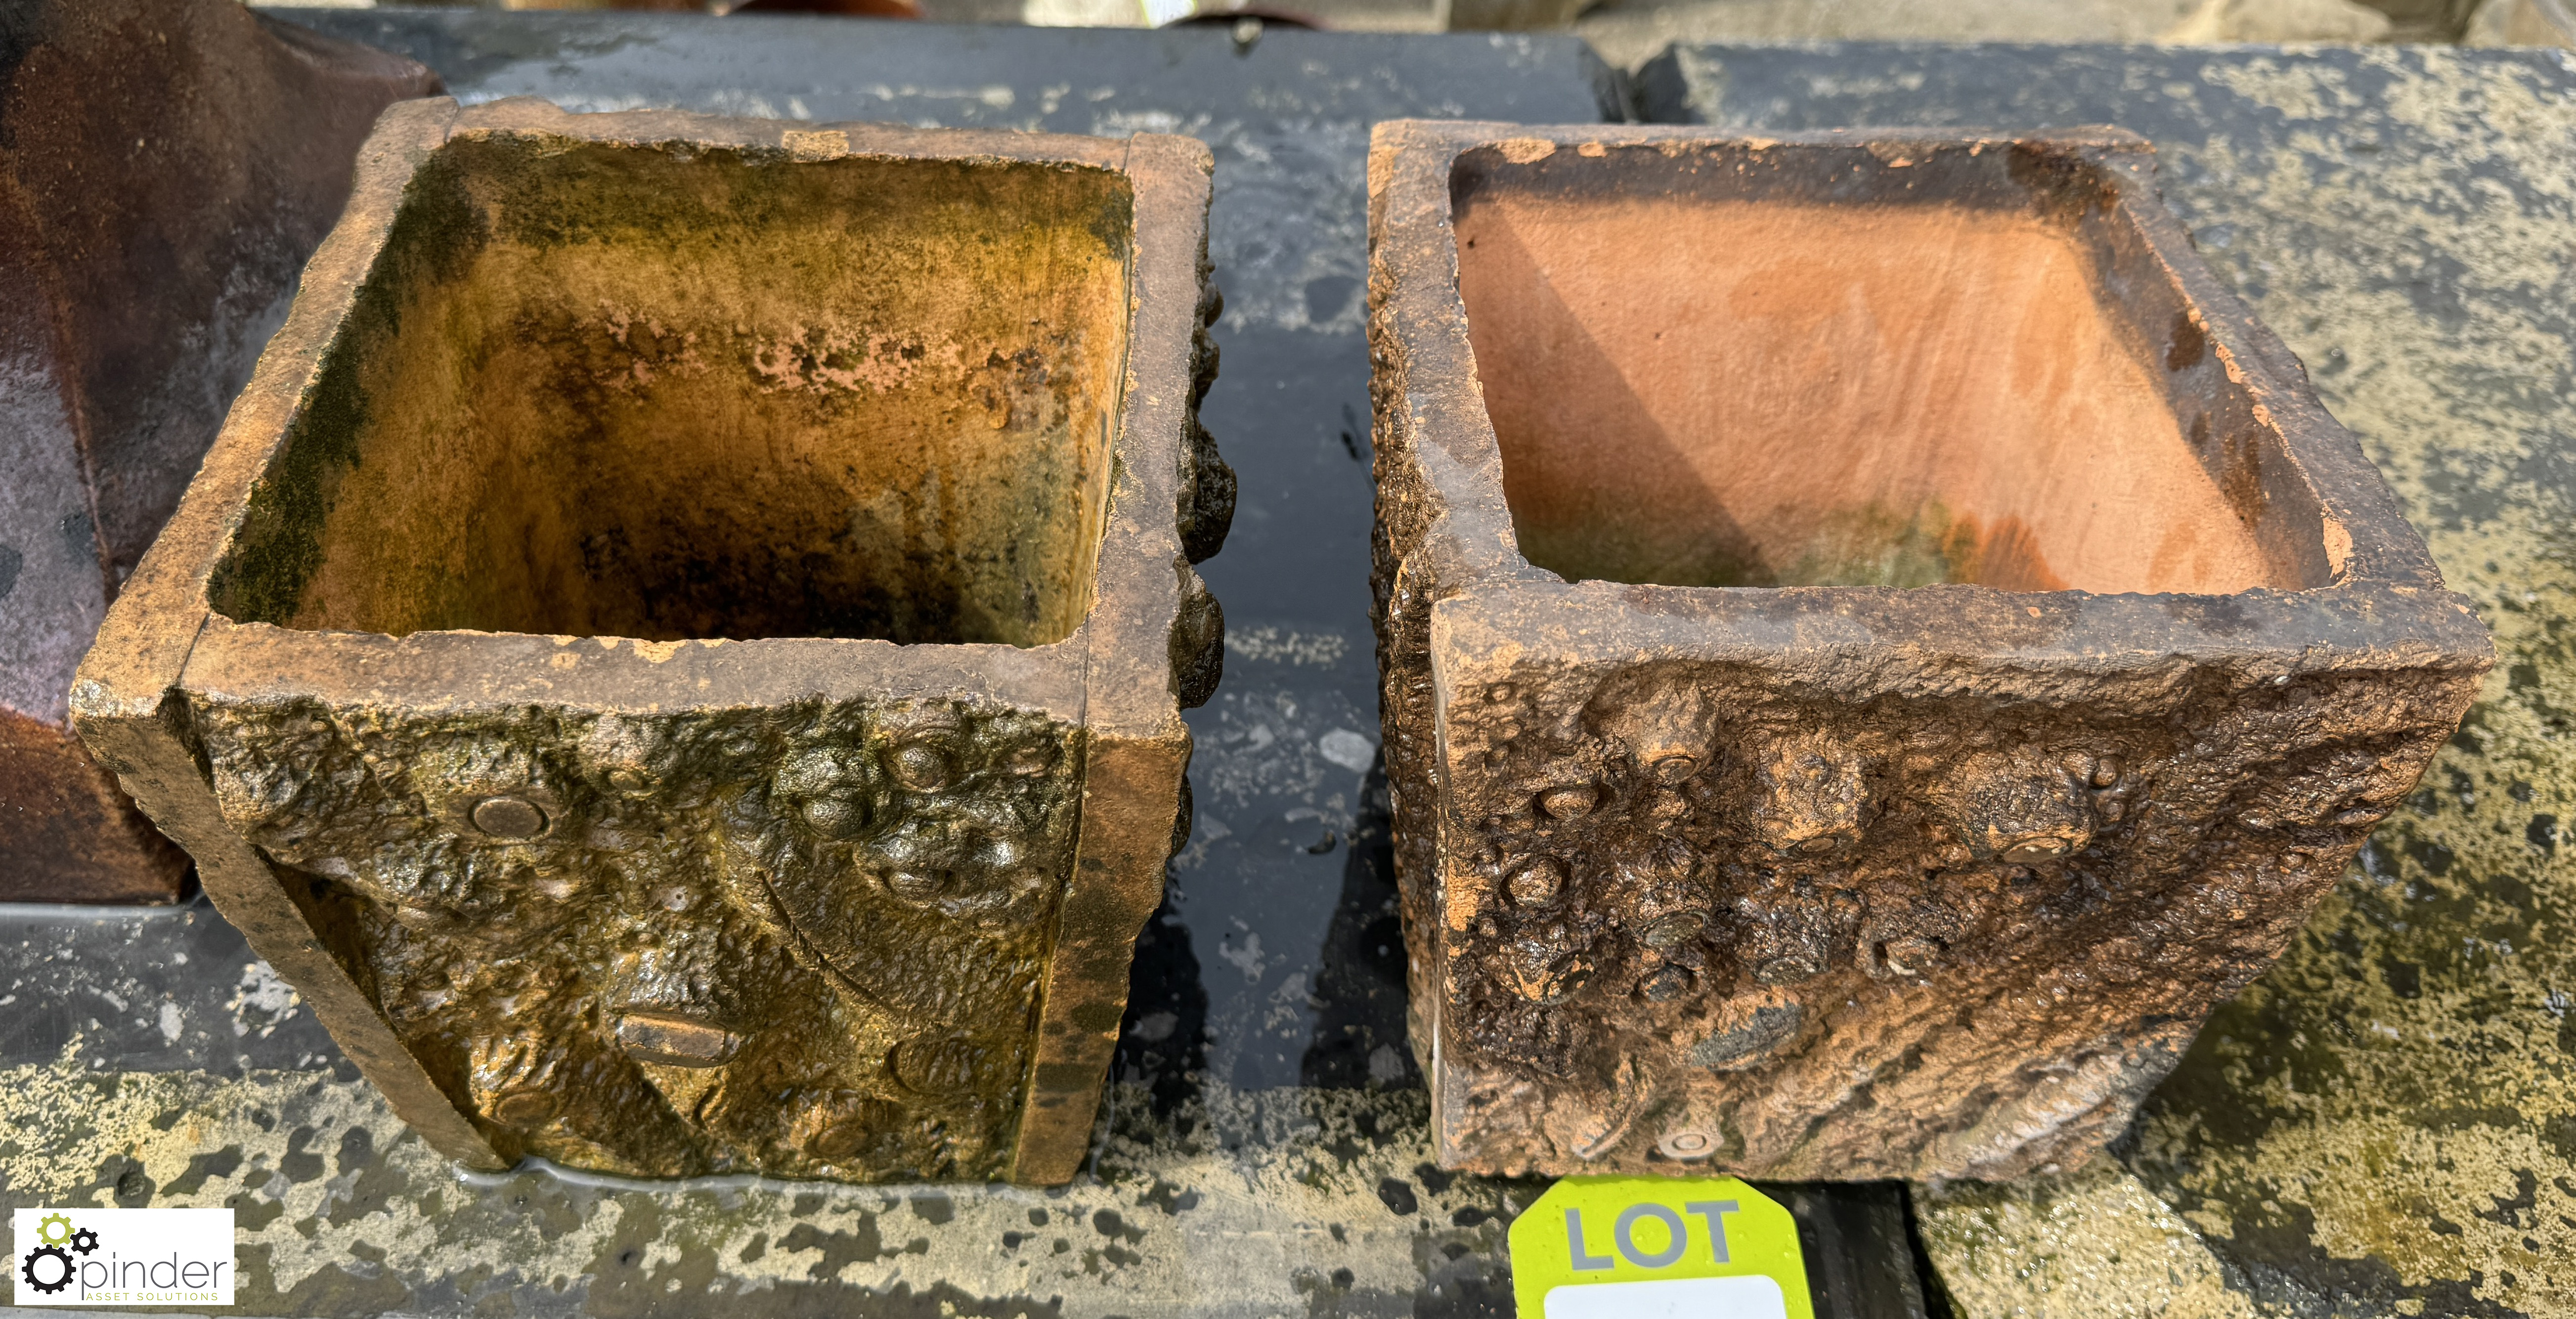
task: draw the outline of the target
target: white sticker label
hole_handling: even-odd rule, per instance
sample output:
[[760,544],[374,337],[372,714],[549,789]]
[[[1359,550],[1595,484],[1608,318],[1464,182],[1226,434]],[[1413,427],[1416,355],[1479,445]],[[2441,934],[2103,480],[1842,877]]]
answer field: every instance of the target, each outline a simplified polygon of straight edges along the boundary
[[19,1208],[12,1213],[15,1256],[14,1299],[18,1306],[231,1306],[235,1281],[233,1209],[101,1209],[97,1208]]
[[1777,1281],[1765,1275],[1653,1280],[1555,1288],[1545,1295],[1545,1319],[1788,1319],[1785,1296]]

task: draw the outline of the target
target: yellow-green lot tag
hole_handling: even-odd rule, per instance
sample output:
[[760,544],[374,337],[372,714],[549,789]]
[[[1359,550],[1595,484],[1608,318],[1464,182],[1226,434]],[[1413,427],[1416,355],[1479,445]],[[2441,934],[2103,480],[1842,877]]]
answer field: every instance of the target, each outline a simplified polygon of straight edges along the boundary
[[1739,1179],[1571,1177],[1560,1180],[1510,1226],[1509,1247],[1519,1319],[1814,1319],[1794,1216]]

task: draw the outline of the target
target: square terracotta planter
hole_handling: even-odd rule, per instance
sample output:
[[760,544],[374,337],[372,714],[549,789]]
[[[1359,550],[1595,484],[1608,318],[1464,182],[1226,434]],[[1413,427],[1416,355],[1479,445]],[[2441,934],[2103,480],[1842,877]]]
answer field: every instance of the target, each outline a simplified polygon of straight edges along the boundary
[[574,1166],[653,1176],[732,1170],[850,1179],[1067,1179],[1083,1155],[1124,1000],[1133,936],[1158,900],[1190,743],[1179,713],[1214,685],[1222,618],[1189,564],[1221,539],[1232,487],[1194,415],[1215,363],[1204,334],[1209,154],[1187,138],[1096,139],[626,114],[574,117],[541,103],[421,101],[390,110],[363,153],[354,198],[171,525],[115,606],[74,690],[79,729],[154,819],[196,857],[209,891],[423,1136],[452,1157],[490,1167],[532,1152]]
[[1444,1166],[1511,1173],[1722,1169],[1787,1178],[2002,1177],[2081,1158],[2118,1131],[2216,1005],[2261,973],[2465,712],[2491,650],[2351,436],[2319,407],[2296,361],[2212,278],[2157,195],[2150,147],[2109,128],[2031,138],[1855,132],[1744,139],[1698,130],[1395,122],[1378,127],[1370,167],[1381,661],[1416,1022]]

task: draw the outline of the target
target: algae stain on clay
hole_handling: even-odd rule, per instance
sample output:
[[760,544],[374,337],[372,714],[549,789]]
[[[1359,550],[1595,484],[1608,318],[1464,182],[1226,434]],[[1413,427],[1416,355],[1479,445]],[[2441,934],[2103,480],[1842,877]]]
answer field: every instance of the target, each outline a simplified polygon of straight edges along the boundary
[[[2576,495],[2563,457],[2576,442],[2576,374],[2567,358],[2576,288],[2567,236],[2576,220],[2576,162],[2555,146],[2576,134],[2576,104],[2546,95],[2535,79],[2435,50],[2366,52],[2356,70],[2290,59],[2213,65],[2208,80],[2291,117],[2282,146],[2265,159],[2221,140],[2166,185],[2203,220],[2233,226],[2233,242],[2203,248],[2309,365],[2319,392],[2387,475],[2454,589],[2471,597],[2497,640],[2498,664],[2464,726],[2272,972],[2216,1015],[2177,1074],[2149,1101],[2129,1166],[2205,1232],[2219,1255],[2255,1263],[2323,1254],[2364,1294],[2543,1315],[2576,1309],[2576,962],[2576,877],[2562,848],[2562,822],[2576,821],[2576,761],[2566,749],[2576,698],[2576,560],[2567,537]],[[2273,1286],[2260,1299],[2303,1309],[2320,1302]]]
[[1971,514],[1954,511],[1936,498],[1907,514],[1876,503],[1836,511],[1823,517],[1799,558],[1773,581],[1724,583],[1732,585],[1917,587],[1945,583],[1983,583],[2024,590],[2062,590],[2067,588],[2040,556],[2031,529],[2018,518],[2005,516],[1989,524]]

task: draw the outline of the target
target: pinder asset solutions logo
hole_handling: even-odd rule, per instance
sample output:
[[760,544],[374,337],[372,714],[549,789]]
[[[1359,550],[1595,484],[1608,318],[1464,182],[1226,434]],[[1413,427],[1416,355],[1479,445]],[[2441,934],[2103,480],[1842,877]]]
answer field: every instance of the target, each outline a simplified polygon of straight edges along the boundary
[[15,1302],[18,1306],[233,1305],[234,1286],[234,1215],[231,1209],[144,1209],[34,1208],[13,1211],[16,1255]]

